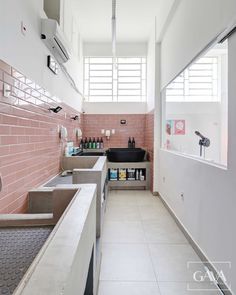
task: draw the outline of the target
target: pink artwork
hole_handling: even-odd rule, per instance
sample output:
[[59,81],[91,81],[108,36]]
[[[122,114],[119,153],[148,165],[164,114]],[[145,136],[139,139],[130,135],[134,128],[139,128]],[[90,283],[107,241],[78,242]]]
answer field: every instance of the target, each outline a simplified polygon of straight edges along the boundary
[[185,120],[174,120],[174,134],[177,135],[185,135]]

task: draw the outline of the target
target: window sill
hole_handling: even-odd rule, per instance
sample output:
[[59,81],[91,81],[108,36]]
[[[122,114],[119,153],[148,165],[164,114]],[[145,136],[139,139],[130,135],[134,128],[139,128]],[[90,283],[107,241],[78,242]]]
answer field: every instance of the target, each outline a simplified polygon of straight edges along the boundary
[[224,165],[217,163],[216,164],[213,160],[209,160],[198,157],[200,156],[191,155],[180,152],[170,150],[164,149],[166,148],[161,148],[160,150],[167,153],[173,154],[177,156],[184,157],[184,158],[194,160],[207,165],[210,166],[221,169],[227,171],[228,169],[228,167]]

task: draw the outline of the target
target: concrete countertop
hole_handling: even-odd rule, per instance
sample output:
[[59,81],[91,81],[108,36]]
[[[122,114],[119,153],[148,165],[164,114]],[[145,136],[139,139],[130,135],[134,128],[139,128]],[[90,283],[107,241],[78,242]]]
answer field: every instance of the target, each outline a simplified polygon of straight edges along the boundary
[[71,295],[75,294],[79,295],[83,295],[87,278],[86,269],[88,269],[92,251],[95,244],[95,237],[96,233],[95,228],[96,204],[96,184],[82,185],[62,185],[63,189],[77,189],[80,190],[76,193],[53,230],[51,234],[19,285],[14,294],[18,295],[22,294],[27,295],[39,295],[46,294],[51,295],[66,294]]
[[70,175],[65,176],[61,176],[61,175],[62,174],[58,175],[45,184],[44,187],[55,187],[61,184],[70,185],[72,184],[72,174]]

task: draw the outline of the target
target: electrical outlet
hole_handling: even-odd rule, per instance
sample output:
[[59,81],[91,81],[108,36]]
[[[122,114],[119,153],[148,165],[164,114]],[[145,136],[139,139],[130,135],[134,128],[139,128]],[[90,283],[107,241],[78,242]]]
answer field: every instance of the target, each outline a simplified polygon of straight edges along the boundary
[[101,129],[101,134],[105,134],[105,130],[103,129]]
[[183,192],[181,192],[180,196],[182,200],[183,202],[185,197]]
[[3,85],[3,96],[8,98],[9,96],[10,98],[11,92],[11,86],[5,83]]
[[113,134],[115,134],[115,129],[112,129],[111,132]]
[[26,26],[22,20],[21,22],[21,32],[23,36],[26,36],[26,32],[27,32]]
[[164,184],[166,180],[166,178],[165,177],[162,178],[163,182]]

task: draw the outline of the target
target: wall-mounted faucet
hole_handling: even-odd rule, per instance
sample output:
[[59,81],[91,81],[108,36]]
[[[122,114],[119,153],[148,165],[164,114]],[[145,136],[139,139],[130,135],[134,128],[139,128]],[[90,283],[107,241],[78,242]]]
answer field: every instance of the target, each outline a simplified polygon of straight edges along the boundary
[[201,138],[199,141],[200,149],[200,155],[202,158],[203,146],[204,148],[204,158],[205,156],[205,148],[210,146],[211,142],[209,141],[211,140],[201,134],[199,131],[195,131],[195,134]]

